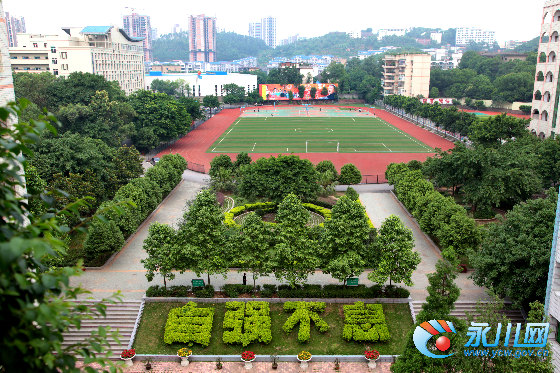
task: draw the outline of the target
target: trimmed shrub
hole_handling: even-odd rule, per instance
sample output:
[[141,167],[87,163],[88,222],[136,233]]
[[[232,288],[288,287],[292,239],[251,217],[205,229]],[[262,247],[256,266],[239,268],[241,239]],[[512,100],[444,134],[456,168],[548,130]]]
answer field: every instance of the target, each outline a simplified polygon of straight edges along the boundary
[[285,312],[293,312],[291,316],[287,319],[282,328],[286,333],[290,333],[295,326],[299,323],[300,325],[298,333],[298,342],[303,343],[309,341],[310,337],[311,320],[313,322],[320,333],[328,332],[329,326],[317,313],[323,313],[327,305],[323,302],[286,302],[283,307]]
[[85,259],[90,262],[100,256],[107,256],[120,250],[124,244],[124,238],[121,232],[115,222],[111,220],[102,221],[98,219],[94,219],[89,228],[87,237],[84,243],[84,249]]
[[272,339],[270,311],[270,306],[268,302],[258,301],[250,301],[248,302],[227,302],[225,306],[227,310],[224,317],[223,326],[223,342],[227,344],[240,344],[244,347],[253,342],[270,343]]
[[191,285],[183,286],[185,285],[174,286],[170,286],[167,290],[164,286],[155,285],[149,287],[146,292],[146,297],[188,297],[191,290]]
[[203,287],[199,287],[193,288],[193,292],[195,297],[200,298],[213,298],[214,296],[215,291],[213,286],[211,285],[206,285]]
[[359,342],[387,342],[390,338],[383,311],[382,305],[378,304],[368,304],[366,305],[362,302],[357,302],[353,305],[344,305],[344,318],[343,339],[349,341],[353,340]]
[[220,169],[226,169],[231,170],[234,168],[234,164],[229,156],[225,154],[221,154],[213,158],[211,162],[210,163],[210,169],[209,174],[211,178],[215,178],[217,176]]
[[[224,294],[228,297],[232,298],[236,298],[241,294],[248,293],[252,293],[253,291],[253,286],[249,285],[235,284],[225,284],[221,289]],[[258,285],[256,291],[258,291],[260,287]]]
[[530,114],[531,112],[532,106],[530,105],[520,105],[519,110],[520,110],[525,114]]
[[345,194],[349,199],[353,201],[357,201],[359,199],[359,195],[354,188],[350,187],[348,187],[346,192]]
[[338,173],[332,161],[328,160],[324,160],[320,162],[315,166],[317,172],[322,173],[331,171],[334,176],[334,180],[338,179]]
[[169,311],[164,334],[164,341],[166,344],[179,343],[187,344],[191,347],[195,342],[205,347],[209,346],[212,331],[214,311],[214,307],[202,308],[197,308],[197,304],[193,302],[189,302],[184,306],[179,308],[175,308]]
[[269,298],[273,296],[276,293],[277,289],[276,285],[268,284],[264,284],[263,286],[262,284],[261,297],[265,298]]
[[362,180],[362,176],[361,173],[355,165],[349,163],[342,166],[339,179],[340,184],[347,185],[359,184]]

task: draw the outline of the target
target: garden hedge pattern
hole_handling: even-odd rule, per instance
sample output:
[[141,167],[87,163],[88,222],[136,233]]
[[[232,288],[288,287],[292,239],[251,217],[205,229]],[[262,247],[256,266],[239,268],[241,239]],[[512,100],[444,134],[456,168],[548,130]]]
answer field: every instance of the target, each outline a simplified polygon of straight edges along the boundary
[[[247,204],[235,207],[230,210],[224,214],[224,224],[230,227],[238,228],[241,226],[235,222],[234,218],[246,212],[258,210],[262,210],[265,212],[271,212],[276,211],[279,203],[271,202],[256,202],[258,203]],[[314,204],[308,203],[301,204],[308,210],[316,213],[322,216],[326,220],[331,219],[332,213],[330,209],[319,206]],[[266,224],[274,225],[277,223],[266,222]]]
[[326,307],[326,302],[285,302],[283,308],[285,312],[293,312],[293,314],[287,319],[282,328],[286,333],[290,333],[295,326],[299,323],[300,325],[298,333],[298,342],[304,343],[310,340],[311,322],[312,320],[319,332],[324,333],[329,330],[329,325],[317,314],[324,312]]
[[189,302],[184,306],[179,308],[175,308],[169,311],[164,334],[164,342],[168,344],[177,343],[183,343],[191,346],[194,342],[206,347],[210,344],[213,323],[214,311],[214,307],[198,308],[196,302]]
[[245,347],[253,342],[270,343],[272,339],[270,311],[270,306],[268,302],[260,301],[253,301],[245,302],[236,301],[232,302],[227,302],[225,306],[227,310],[223,322],[223,342],[227,344],[241,344]]
[[385,342],[389,340],[390,336],[381,304],[368,304],[366,305],[362,302],[357,302],[353,305],[343,305],[345,322],[343,330],[343,339],[347,341],[353,340],[357,342]]

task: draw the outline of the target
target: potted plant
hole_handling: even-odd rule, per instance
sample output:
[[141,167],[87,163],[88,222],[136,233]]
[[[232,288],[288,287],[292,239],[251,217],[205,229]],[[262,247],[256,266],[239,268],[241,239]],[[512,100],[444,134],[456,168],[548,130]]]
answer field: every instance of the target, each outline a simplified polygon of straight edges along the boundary
[[368,361],[368,367],[371,369],[375,369],[376,367],[376,360],[379,358],[380,354],[378,351],[374,350],[366,350],[364,353],[365,357]]
[[192,350],[190,350],[186,348],[182,348],[177,351],[177,356],[180,357],[181,361],[181,366],[188,366],[190,362],[189,361],[189,356],[192,355]]
[[276,370],[278,368],[278,364],[277,362],[278,358],[277,354],[273,354],[271,355],[272,363],[272,369]]
[[301,369],[307,369],[309,360],[311,360],[312,356],[310,352],[306,351],[301,351],[297,356],[298,361],[300,361],[300,365]]
[[223,367],[222,361],[221,357],[218,357],[216,361],[216,368],[217,370],[221,370]]
[[121,359],[125,361],[126,366],[128,366],[129,367],[133,365],[132,359],[135,357],[135,349],[126,349],[121,352]]
[[151,360],[149,359],[147,359],[143,361],[145,364],[145,368],[146,370],[150,370],[152,369]]
[[250,351],[245,351],[241,354],[241,358],[245,363],[245,369],[250,370],[248,369],[252,369],[252,361],[255,360],[256,356],[255,356],[254,352]]

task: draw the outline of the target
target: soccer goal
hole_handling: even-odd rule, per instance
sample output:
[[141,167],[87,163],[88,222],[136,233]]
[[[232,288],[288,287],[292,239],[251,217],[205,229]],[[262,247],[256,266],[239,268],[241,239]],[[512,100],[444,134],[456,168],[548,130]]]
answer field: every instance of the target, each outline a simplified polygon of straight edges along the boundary
[[340,144],[339,140],[306,140],[305,147],[306,153],[320,153],[335,152],[339,152],[340,148]]

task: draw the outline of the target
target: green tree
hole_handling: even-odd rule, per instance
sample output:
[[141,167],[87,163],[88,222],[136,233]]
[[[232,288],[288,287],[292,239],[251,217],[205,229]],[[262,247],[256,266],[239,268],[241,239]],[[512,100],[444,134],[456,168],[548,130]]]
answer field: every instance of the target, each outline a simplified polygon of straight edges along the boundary
[[278,224],[276,242],[274,249],[274,256],[271,260],[271,264],[274,274],[279,280],[286,281],[292,286],[305,281],[310,273],[314,271],[320,263],[317,253],[318,251],[318,244],[313,240],[308,237],[308,230],[306,226],[309,219],[309,212],[303,207],[299,198],[293,194],[288,194],[283,200],[278,207],[276,218]]
[[348,187],[345,194],[347,197],[353,201],[357,201],[359,199],[359,195],[354,188],[350,187]]
[[211,96],[204,96],[202,103],[204,107],[206,107],[210,109],[210,116],[211,114],[211,110],[214,108],[218,108],[220,105],[218,98],[215,96],[209,95]]
[[188,59],[189,43],[187,31],[179,33],[171,33],[163,35],[153,41],[152,45],[154,58],[155,60],[169,62],[176,60],[187,61]]
[[57,79],[51,72],[43,72],[38,74],[20,73],[14,73],[13,75],[15,95],[18,101],[22,98],[25,98],[37,105],[41,109],[42,109],[48,106],[49,101],[47,89]]
[[112,167],[115,192],[120,188],[132,180],[132,179],[140,177],[143,173],[142,160],[139,153],[134,146],[128,146],[124,145],[116,150],[112,160]]
[[531,200],[517,205],[498,223],[489,224],[488,232],[478,253],[470,258],[475,271],[472,276],[476,285],[488,287],[501,297],[510,297],[513,302],[520,306],[526,306],[534,300],[543,301],[545,294],[545,289],[542,285],[547,280],[550,257],[550,243],[552,238],[557,200],[557,193],[551,190],[546,198]]
[[271,231],[259,216],[252,211],[245,219],[239,233],[235,237],[233,241],[234,245],[233,251],[236,252],[236,263],[238,263],[240,270],[253,272],[253,283],[255,289],[256,287],[256,279],[261,276],[267,276],[272,272],[270,258],[274,255],[272,247],[274,237]]
[[216,39],[217,61],[230,61],[252,56],[256,56],[263,52],[271,49],[264,41],[260,39],[238,34],[233,32],[217,32]]
[[439,96],[439,89],[436,87],[432,87],[430,90],[429,97],[434,98],[440,97]]
[[202,273],[207,273],[208,279],[208,284],[210,284],[210,275],[227,273],[231,259],[225,249],[226,244],[225,229],[223,222],[223,216],[216,201],[216,195],[208,190],[203,190],[197,196],[192,204],[184,215],[183,221],[179,227],[178,238],[179,252],[177,260],[178,270],[184,270],[189,269],[196,273],[198,277]]
[[189,94],[190,91],[188,82],[187,84],[183,79],[171,80],[154,79],[150,86],[151,90],[156,91],[154,92],[164,93],[170,96],[179,97],[183,97]]
[[[109,349],[107,329],[102,327],[70,346],[63,346],[63,335],[71,326],[80,329],[82,320],[105,312],[107,299],[95,304],[93,311],[90,305],[75,303],[76,298],[86,293],[83,289],[69,285],[70,278],[82,272],[81,267],[52,267],[47,263],[64,255],[67,247],[61,238],[68,229],[60,224],[58,216],[76,213],[83,200],[67,207],[63,211],[55,210],[49,215],[35,215],[29,210],[24,197],[17,193],[26,187],[22,175],[27,163],[27,157],[32,155],[31,146],[45,129],[55,133],[56,118],[43,116],[27,122],[22,121],[0,128],[1,137],[0,150],[2,154],[0,191],[0,214],[2,218],[0,224],[0,267],[0,320],[4,326],[0,341],[0,358],[2,369],[8,372],[18,371],[31,372],[79,372],[76,363],[80,357],[88,363],[97,364],[114,373],[115,368],[105,353]],[[8,107],[0,107],[0,121],[7,123],[9,116],[21,116],[22,110],[11,102]],[[94,364],[90,371],[97,371]]]
[[269,70],[267,81],[268,84],[289,84],[298,85],[302,84],[303,79],[303,75],[299,73],[299,69],[295,67],[288,67],[286,68],[273,68]]
[[328,95],[328,91],[327,87],[323,87],[321,91],[321,95],[323,96],[327,96]]
[[370,237],[376,234],[371,232],[365,210],[361,203],[353,200],[343,195],[332,209],[332,218],[324,223],[325,228],[323,237],[321,241],[322,247],[323,267],[323,272],[329,274],[340,281],[346,281],[347,278],[359,276],[367,266],[375,262],[375,254],[372,255],[372,247]]
[[246,94],[244,88],[233,83],[223,85],[223,90],[225,93],[223,100],[224,103],[229,104],[239,103],[245,101]]
[[314,85],[310,90],[310,96],[312,100],[315,99],[316,99],[317,88]]
[[172,97],[162,93],[155,93],[145,90],[138,90],[129,97],[132,106],[136,112],[137,116],[134,121],[134,129],[132,132],[131,137],[134,144],[139,150],[146,151],[157,146],[162,142],[171,140],[179,137],[185,135],[190,127],[192,120],[185,107]]
[[528,133],[527,129],[528,121],[504,114],[500,115],[492,116],[485,120],[476,121],[471,125],[469,133],[469,139],[478,144],[485,146],[498,146],[503,143],[501,142],[510,141],[514,138],[518,138],[527,135]]
[[315,167],[317,171],[317,172],[322,173],[331,171],[337,180],[338,176],[338,173],[332,161],[328,160],[323,160],[318,163]]
[[339,179],[339,182],[344,185],[359,184],[362,179],[361,173],[355,165],[350,163],[342,166]]
[[298,88],[298,92],[299,98],[303,99],[305,92],[305,86],[303,85],[299,85]]
[[379,254],[376,268],[367,275],[369,280],[382,284],[389,280],[389,286],[394,281],[398,283],[403,283],[408,286],[413,286],[411,278],[413,272],[421,260],[420,256],[417,251],[413,251],[414,245],[414,239],[411,230],[404,225],[398,216],[392,215],[383,222],[378,235],[376,244],[376,248]]
[[215,177],[220,169],[224,169],[233,170],[234,166],[234,165],[229,155],[225,154],[221,154],[213,158],[211,162],[210,163],[210,169],[209,174],[211,177]]
[[252,160],[250,156],[249,156],[247,152],[242,152],[237,154],[236,160],[234,164],[234,168],[238,170],[244,165],[248,165],[251,164]]
[[83,248],[84,256],[88,263],[99,265],[98,258],[100,258],[103,262],[108,259],[110,255],[120,250],[124,244],[124,238],[121,232],[115,222],[111,220],[105,220],[96,219],[92,223],[88,231],[88,234],[84,242]]
[[25,176],[27,193],[29,194],[28,205],[29,209],[32,214],[36,216],[40,216],[46,212],[46,206],[44,202],[41,198],[41,194],[46,193],[47,183],[40,177],[38,172],[36,168],[28,164],[25,168]]
[[167,285],[167,280],[172,281],[175,277],[173,270],[176,268],[177,256],[176,231],[168,225],[156,222],[150,225],[148,236],[144,241],[143,248],[149,257],[141,260],[147,271],[146,277],[149,282],[152,281],[156,273],[160,274],[163,278],[165,290]]
[[322,73],[323,78],[327,80],[330,83],[340,83],[341,81],[344,77],[346,73],[345,69],[343,64],[338,62],[332,62]]

